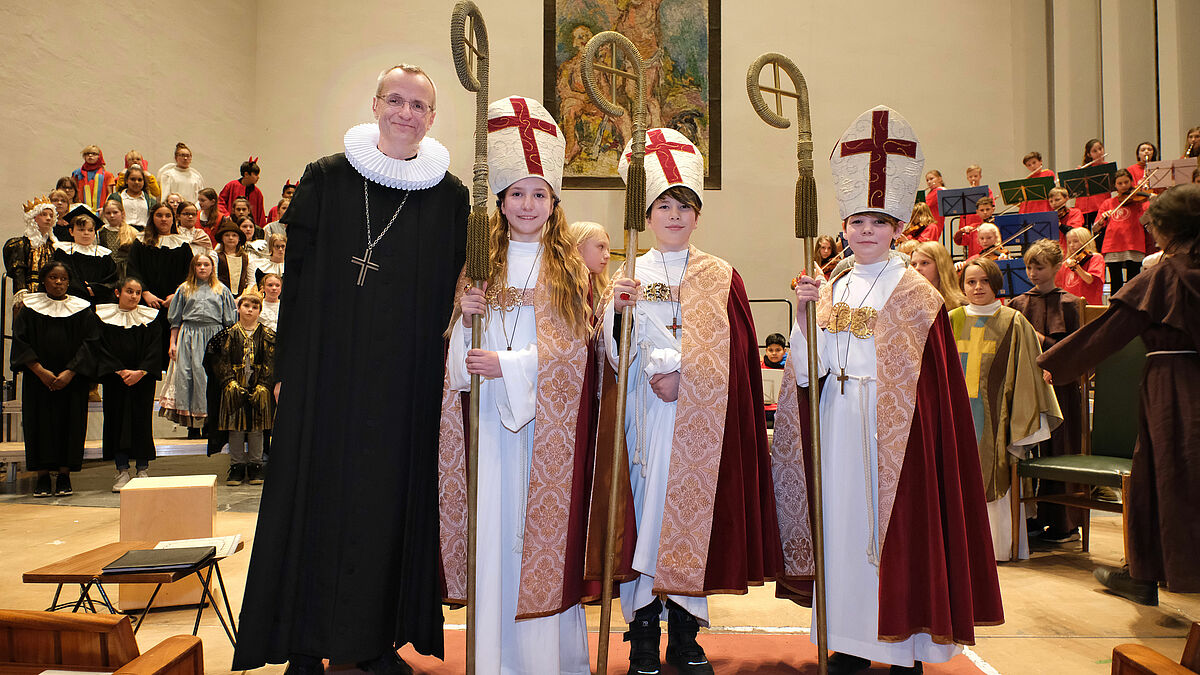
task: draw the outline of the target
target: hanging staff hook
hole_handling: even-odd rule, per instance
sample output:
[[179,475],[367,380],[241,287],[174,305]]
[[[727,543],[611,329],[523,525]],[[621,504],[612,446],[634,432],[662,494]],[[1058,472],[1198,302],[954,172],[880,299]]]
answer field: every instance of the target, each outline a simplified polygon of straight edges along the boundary
[[[747,75],[747,92],[752,106],[759,116],[771,126],[782,129],[790,127],[791,121],[783,116],[782,98],[796,99],[797,127],[797,158],[798,174],[795,192],[795,236],[803,240],[803,265],[815,277],[817,272],[813,267],[814,239],[817,235],[816,187],[813,172],[811,121],[806,80],[797,66],[786,56],[776,53],[767,53],[760,56],[750,65]],[[819,397],[816,386],[818,370],[816,331],[817,327],[815,303],[809,302],[806,307],[809,385],[814,507],[812,524],[815,573],[814,602],[819,673],[828,673],[827,622],[823,524],[823,499],[820,438]],[[774,87],[760,84],[761,71],[768,65],[772,66]],[[792,80],[795,91],[784,90],[780,83],[780,69]],[[764,90],[775,95],[776,111],[771,111],[763,97]]]

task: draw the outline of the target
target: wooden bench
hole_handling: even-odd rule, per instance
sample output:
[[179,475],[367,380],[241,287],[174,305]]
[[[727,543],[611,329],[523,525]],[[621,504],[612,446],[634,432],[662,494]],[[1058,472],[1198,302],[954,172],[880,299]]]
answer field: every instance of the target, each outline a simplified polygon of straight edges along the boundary
[[111,615],[56,614],[47,612],[16,610],[0,610],[0,672],[34,675],[48,669],[114,672],[121,675],[202,675],[204,670],[201,640],[194,636],[177,636],[168,638],[141,655],[128,617]]
[[1135,644],[1125,644],[1114,647],[1111,671],[1112,675],[1193,675],[1200,672],[1200,622],[1192,622],[1182,657],[1178,663],[1149,647]]

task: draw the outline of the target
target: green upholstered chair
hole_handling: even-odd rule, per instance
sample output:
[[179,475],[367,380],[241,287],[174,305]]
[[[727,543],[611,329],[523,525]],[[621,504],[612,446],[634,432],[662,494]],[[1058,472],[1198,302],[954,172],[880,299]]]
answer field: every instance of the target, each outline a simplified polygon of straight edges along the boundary
[[[1123,514],[1123,528],[1127,528],[1128,519],[1125,512],[1133,454],[1138,432],[1140,383],[1147,350],[1139,336],[1096,367],[1093,378],[1084,377],[1083,414],[1085,433],[1081,454],[1026,459],[1012,464],[1012,484],[1016,487],[1010,492],[1013,514],[1013,560],[1017,560],[1020,504],[1040,501],[1085,509],[1085,517],[1082,526],[1082,551],[1089,551],[1090,509]],[[1088,491],[1055,495],[1035,496],[1021,495],[1021,479],[1041,479],[1088,486]],[[1103,486],[1122,489],[1123,503],[1115,503],[1091,498],[1090,487]],[[1093,402],[1090,416],[1088,409],[1088,387],[1091,391]]]

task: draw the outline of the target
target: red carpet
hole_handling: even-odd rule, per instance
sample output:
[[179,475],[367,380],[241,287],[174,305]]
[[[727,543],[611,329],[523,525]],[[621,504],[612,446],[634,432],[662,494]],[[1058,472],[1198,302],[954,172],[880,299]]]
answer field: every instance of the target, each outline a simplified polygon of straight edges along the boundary
[[[717,674],[789,675],[817,673],[816,647],[810,643],[807,635],[785,635],[702,633],[699,638]],[[416,654],[409,646],[400,651],[401,656],[419,673],[427,675],[459,675],[465,671],[465,630],[447,630],[445,634],[447,658],[446,662]],[[983,675],[981,671],[964,655],[959,655],[949,662],[942,664],[926,664],[924,672],[930,675]],[[628,645],[622,641],[620,633],[610,634],[609,673],[625,673],[627,666]],[[595,666],[597,633],[589,633],[593,669]],[[888,673],[888,667],[878,665],[867,672],[877,675]],[[664,664],[663,675],[674,674],[674,669]]]

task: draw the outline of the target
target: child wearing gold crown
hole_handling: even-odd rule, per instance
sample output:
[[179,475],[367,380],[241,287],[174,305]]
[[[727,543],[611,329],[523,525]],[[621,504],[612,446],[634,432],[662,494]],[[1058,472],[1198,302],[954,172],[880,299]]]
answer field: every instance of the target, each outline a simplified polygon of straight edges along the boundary
[[7,276],[14,281],[13,303],[18,306],[26,293],[39,291],[41,286],[38,274],[42,266],[50,261],[53,256],[56,240],[52,231],[57,218],[56,208],[47,197],[41,196],[24,203],[25,230],[22,235],[8,240],[3,247],[3,256]]
[[[475,615],[476,673],[556,673],[582,675],[590,673],[585,616],[580,602],[583,592],[582,552],[587,520],[586,462],[594,388],[589,343],[588,271],[573,242],[560,201],[565,145],[563,133],[539,101],[516,96],[497,100],[488,107],[488,179],[498,207],[490,219],[490,276],[484,289],[461,290],[449,337],[440,450],[441,535],[447,597],[459,602],[466,597],[466,447],[463,393],[470,389],[471,375],[480,375],[477,573]],[[482,348],[472,349],[471,316],[483,316]]]
[[[808,338],[817,340],[818,378],[829,375],[820,391],[821,438],[828,645],[834,651],[828,673],[842,675],[868,669],[872,660],[891,665],[892,674],[922,672],[921,661],[944,662],[974,640],[974,626],[1002,623],[1002,612],[975,439],[963,375],[942,298],[934,288],[888,249],[910,212],[924,158],[910,125],[897,113],[881,105],[857,118],[834,148],[831,162],[845,236],[854,252],[854,265],[823,284],[805,275],[796,286],[799,317],[809,302],[817,302],[818,335],[808,337],[804,321],[794,325],[791,341],[796,353],[805,353]],[[790,360],[776,416],[773,460],[786,571],[776,592],[806,605],[811,602],[811,580],[815,572],[811,520],[817,512],[809,487],[807,395],[792,385],[811,388],[807,358]]]
[[[658,673],[662,618],[669,624],[666,658],[681,673],[698,674],[714,672],[696,638],[700,625],[708,625],[707,594],[741,593],[774,577],[781,557],[776,529],[756,335],[742,279],[729,263],[691,245],[702,207],[704,161],[697,146],[673,129],[649,129],[645,143],[646,223],[655,236],[655,247],[637,258],[634,279],[620,270],[605,300],[603,336],[610,365],[617,366],[620,313],[627,307],[634,307],[625,428],[629,475],[620,507],[632,510],[629,520],[619,515],[615,523],[637,528],[617,540],[630,542],[623,555],[620,591],[622,610],[629,625],[630,673]],[[601,409],[600,434],[613,428],[612,406]],[[627,144],[617,168],[628,181],[631,145]],[[612,369],[605,369],[604,387],[616,386]],[[602,530],[588,545],[603,551]],[[610,464],[598,456],[597,471]],[[601,440],[597,452],[612,447]]]

